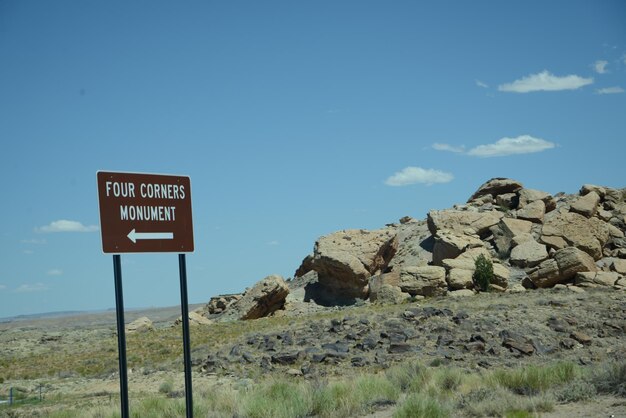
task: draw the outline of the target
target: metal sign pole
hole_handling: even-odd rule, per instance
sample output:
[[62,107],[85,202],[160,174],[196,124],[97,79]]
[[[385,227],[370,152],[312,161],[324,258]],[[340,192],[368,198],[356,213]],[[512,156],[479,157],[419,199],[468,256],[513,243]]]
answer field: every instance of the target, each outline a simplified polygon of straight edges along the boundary
[[118,347],[120,382],[121,418],[129,418],[127,372],[126,347],[123,297],[122,283],[121,262],[121,258],[119,254],[113,254],[115,286],[117,323]]
[[189,322],[187,282],[186,263],[185,254],[179,254],[180,289],[181,291],[181,307],[182,317],[183,339],[184,361],[185,383],[186,405],[186,418],[193,418],[192,382],[191,358],[190,351]]

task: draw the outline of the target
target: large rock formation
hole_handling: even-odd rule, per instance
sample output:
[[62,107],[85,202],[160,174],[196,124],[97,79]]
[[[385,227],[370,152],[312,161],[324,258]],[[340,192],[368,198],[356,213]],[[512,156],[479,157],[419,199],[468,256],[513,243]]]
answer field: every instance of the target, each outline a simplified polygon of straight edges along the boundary
[[346,299],[367,298],[369,291],[369,278],[377,274],[384,272],[397,250],[397,242],[395,229],[390,227],[374,231],[360,230],[344,230],[322,237],[316,242],[313,254],[304,260],[296,275],[301,276],[311,270],[317,271],[320,285],[325,289],[327,294],[334,294],[339,302]]
[[[422,222],[408,216],[379,230],[344,230],[321,237],[315,244],[313,253],[304,259],[290,285],[293,291],[289,304],[314,302],[315,306],[349,304],[367,298],[374,302],[399,303],[410,297],[470,296],[475,294],[473,278],[476,258],[481,255],[492,261],[494,274],[492,290],[518,292],[525,288],[548,287],[564,283],[573,289],[601,286],[626,289],[626,193],[622,190],[585,184],[577,195],[553,194],[524,187],[520,182],[502,177],[486,181],[463,205],[455,205],[453,209],[431,210]],[[249,318],[263,316],[284,304],[285,289],[279,285],[259,292],[269,294],[269,302],[260,303],[255,291],[246,292],[240,301],[233,303],[222,298],[215,299],[213,310],[225,309],[237,318]],[[243,307],[252,299],[254,308]]]

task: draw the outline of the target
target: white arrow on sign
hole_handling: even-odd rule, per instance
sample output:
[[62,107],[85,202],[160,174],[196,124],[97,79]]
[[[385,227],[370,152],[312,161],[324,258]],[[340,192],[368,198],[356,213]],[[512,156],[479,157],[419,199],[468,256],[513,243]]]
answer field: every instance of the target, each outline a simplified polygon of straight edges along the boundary
[[134,244],[138,240],[162,240],[173,239],[174,234],[171,232],[138,232],[134,229],[129,232],[127,236]]

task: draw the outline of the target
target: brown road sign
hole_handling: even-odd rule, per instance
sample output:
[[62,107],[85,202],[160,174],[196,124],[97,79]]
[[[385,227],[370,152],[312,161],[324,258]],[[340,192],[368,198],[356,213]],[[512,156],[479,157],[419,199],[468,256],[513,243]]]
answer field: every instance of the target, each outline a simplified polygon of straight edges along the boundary
[[190,177],[137,173],[123,173],[98,171],[97,178],[103,253],[177,252],[182,253],[194,251]]

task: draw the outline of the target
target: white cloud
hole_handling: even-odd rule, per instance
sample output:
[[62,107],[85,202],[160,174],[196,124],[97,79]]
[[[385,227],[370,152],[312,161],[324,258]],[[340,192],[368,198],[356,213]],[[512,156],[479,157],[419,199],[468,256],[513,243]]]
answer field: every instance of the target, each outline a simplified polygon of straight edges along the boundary
[[4,290],[8,287],[6,285],[0,284],[0,291]]
[[599,74],[603,74],[607,73],[607,69],[606,68],[608,64],[608,61],[602,60],[597,60],[593,65],[594,70]]
[[385,184],[392,186],[404,186],[419,183],[429,185],[437,183],[446,183],[452,181],[454,177],[451,173],[444,172],[439,170],[425,169],[418,167],[407,167],[396,173],[385,181]]
[[492,144],[480,145],[468,151],[467,154],[472,156],[483,157],[494,157],[518,154],[523,154],[539,152],[556,147],[554,143],[527,135],[522,135],[515,138],[511,138],[505,137]]
[[432,146],[433,149],[440,151],[444,151],[456,153],[464,153],[466,149],[462,146],[453,146],[448,144],[442,143],[434,143]]
[[48,288],[47,286],[40,282],[32,284],[24,284],[18,287],[15,291],[15,292],[19,293],[23,293],[38,292],[47,290]]
[[624,89],[618,86],[613,86],[615,87],[611,87],[599,89],[595,90],[597,94],[615,94],[624,93]]
[[479,87],[484,88],[489,88],[489,86],[485,83],[480,80],[475,80],[475,84]]
[[81,223],[76,221],[66,220],[59,220],[52,222],[48,225],[37,228],[36,229],[37,232],[49,233],[64,232],[94,232],[99,230],[99,227],[95,225],[86,226]]
[[561,77],[553,75],[546,70],[542,72],[537,74],[533,74],[518,80],[513,81],[512,83],[503,84],[498,86],[498,90],[504,92],[525,93],[537,91],[549,91],[574,90],[594,82],[593,78],[585,78],[575,75],[569,75]]
[[63,273],[63,271],[59,269],[51,269],[47,271],[47,275],[52,276],[61,276]]
[[274,240],[267,242],[267,245],[272,246],[277,246],[279,245],[279,241],[275,240]]
[[34,254],[34,251],[29,249],[25,250],[23,250],[23,254],[25,254],[29,255]]

